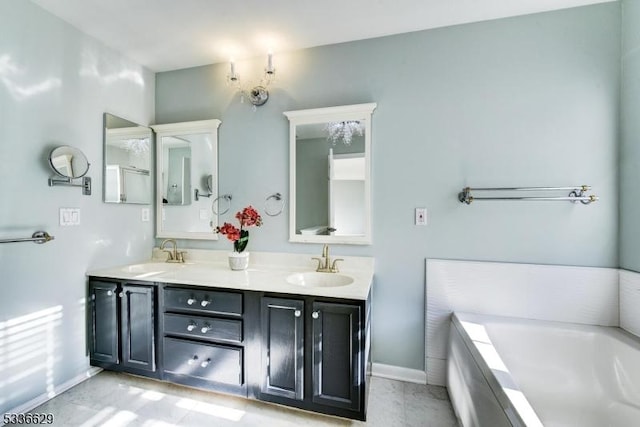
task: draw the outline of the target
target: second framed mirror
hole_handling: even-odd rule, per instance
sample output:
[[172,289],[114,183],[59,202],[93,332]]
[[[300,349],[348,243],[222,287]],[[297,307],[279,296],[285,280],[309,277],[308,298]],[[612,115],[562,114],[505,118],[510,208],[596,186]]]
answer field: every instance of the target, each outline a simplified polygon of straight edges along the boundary
[[221,122],[216,119],[157,125],[151,126],[156,133],[156,225],[158,238],[169,238],[217,240],[219,236],[212,231],[217,225],[218,216],[213,214],[211,207],[212,203],[218,197],[218,128]]
[[376,107],[375,103],[284,112],[290,123],[290,242],[358,244],[371,244],[371,116]]

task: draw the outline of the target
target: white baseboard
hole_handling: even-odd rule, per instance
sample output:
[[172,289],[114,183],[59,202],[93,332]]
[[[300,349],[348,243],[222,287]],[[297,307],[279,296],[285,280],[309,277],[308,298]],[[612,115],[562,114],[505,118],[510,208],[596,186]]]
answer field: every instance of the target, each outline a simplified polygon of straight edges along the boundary
[[[90,367],[85,373],[80,374],[60,385],[54,387],[54,391],[52,395],[48,393],[44,393],[29,401],[19,406],[7,411],[7,413],[26,413],[32,410],[46,402],[95,375],[102,371],[102,368]],[[0,427],[5,425],[1,419],[0,422]]]
[[420,384],[427,384],[427,376],[424,371],[389,365],[378,363],[372,363],[372,376]]

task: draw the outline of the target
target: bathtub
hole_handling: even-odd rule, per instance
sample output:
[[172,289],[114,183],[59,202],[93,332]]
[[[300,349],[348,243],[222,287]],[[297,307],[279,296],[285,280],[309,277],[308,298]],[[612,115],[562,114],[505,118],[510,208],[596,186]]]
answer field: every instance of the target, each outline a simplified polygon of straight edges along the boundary
[[461,313],[453,313],[448,347],[447,384],[454,409],[463,426],[499,427],[504,426],[572,426],[589,427],[618,426],[640,426],[640,339],[618,328]]

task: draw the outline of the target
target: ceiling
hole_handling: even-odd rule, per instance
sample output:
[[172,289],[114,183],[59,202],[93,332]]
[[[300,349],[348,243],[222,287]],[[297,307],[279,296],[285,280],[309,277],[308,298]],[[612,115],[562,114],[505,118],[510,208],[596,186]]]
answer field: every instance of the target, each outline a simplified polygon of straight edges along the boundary
[[31,0],[36,4],[155,72],[165,71],[264,55],[272,49],[277,67],[277,53],[312,47],[447,26],[606,2],[615,0],[178,0]]

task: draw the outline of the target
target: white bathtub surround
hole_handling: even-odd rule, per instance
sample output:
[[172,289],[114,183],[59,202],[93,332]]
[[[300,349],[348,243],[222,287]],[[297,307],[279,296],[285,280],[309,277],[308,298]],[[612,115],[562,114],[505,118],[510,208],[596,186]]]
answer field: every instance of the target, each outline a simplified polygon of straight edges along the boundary
[[640,337],[640,273],[627,270],[620,270],[620,327]]
[[[518,426],[575,426],[586,427],[615,426],[624,427],[638,424],[640,417],[640,368],[637,362],[640,357],[640,339],[618,328],[460,313],[455,313],[452,319],[448,376],[448,384],[454,407],[465,425]],[[480,375],[486,381],[477,381]]]
[[452,312],[465,312],[608,326],[619,326],[618,269],[602,268],[469,261],[426,259],[426,326],[425,331],[426,353],[426,369],[429,384],[444,385],[446,376],[447,341],[449,333],[449,319]]
[[305,286],[288,283],[287,279],[295,273],[314,273],[318,262],[312,260],[312,255],[259,252],[252,252],[248,269],[240,271],[232,271],[228,264],[228,251],[214,250],[201,250],[189,249],[185,257],[185,263],[166,263],[166,254],[154,247],[152,259],[146,262],[91,271],[87,272],[87,276],[115,278],[119,279],[182,284],[246,290],[321,296],[350,299],[367,300],[372,283],[374,267],[374,258],[368,257],[338,256],[344,259],[340,264],[340,273],[317,273],[324,275],[329,279],[344,276],[353,279],[352,283],[342,286]]

